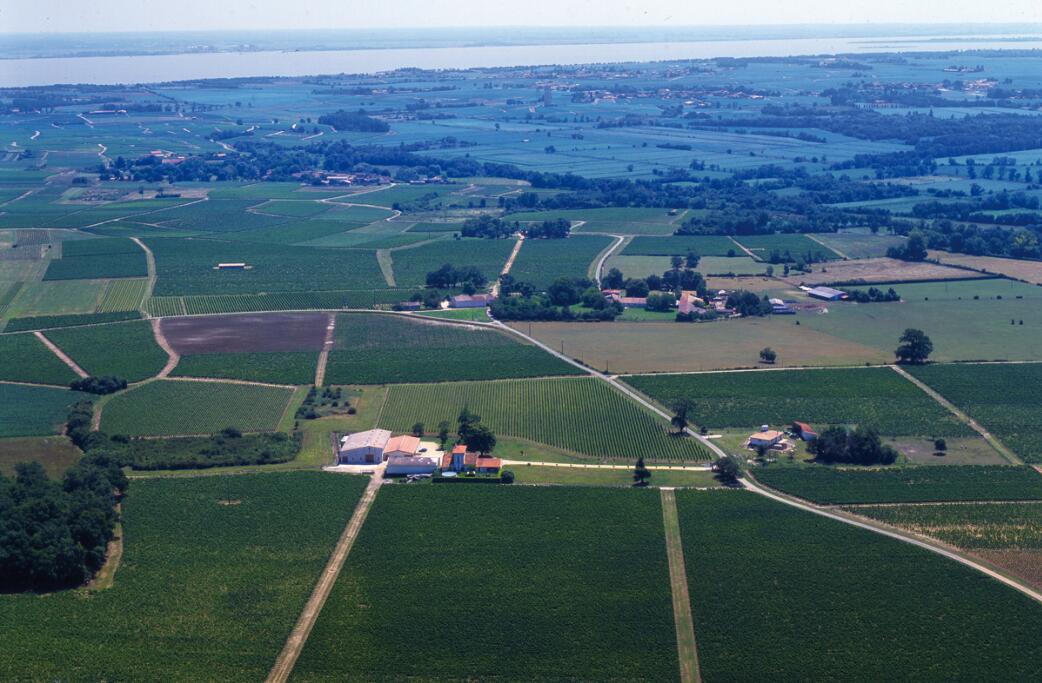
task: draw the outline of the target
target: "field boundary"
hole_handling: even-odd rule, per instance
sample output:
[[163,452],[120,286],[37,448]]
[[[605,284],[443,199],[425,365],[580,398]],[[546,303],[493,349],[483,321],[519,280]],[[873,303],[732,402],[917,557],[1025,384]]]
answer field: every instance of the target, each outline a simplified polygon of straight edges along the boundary
[[681,683],[695,683],[701,681],[698,658],[697,645],[686,570],[679,518],[674,489],[664,487],[661,491],[661,503],[663,516],[664,532],[667,552],[680,672]]
[[602,274],[605,262],[622,246],[632,240],[632,236],[616,235],[609,235],[613,238],[614,242],[604,249],[588,270],[588,276],[592,274],[592,278],[600,289],[602,285]]
[[895,372],[918,387],[942,406],[985,439],[996,451],[1011,463],[1017,465],[1025,464],[1017,455],[979,423],[927,384],[906,371],[898,365],[892,364],[888,366]]
[[161,318],[152,318],[150,321],[156,343],[168,354],[168,361],[161,370],[154,378],[161,379],[167,378],[179,363],[180,356],[169,343],[161,329]]
[[[113,539],[108,542],[105,562],[88,585],[89,590],[104,590],[113,587],[116,572],[120,566],[123,554],[123,531],[121,522],[117,521],[114,527]],[[117,519],[121,512],[121,505],[117,503],[116,507]]]
[[137,237],[129,238],[138,245],[145,253],[146,257],[147,279],[146,290],[139,304],[139,310],[145,318],[152,317],[147,310],[147,303],[152,296],[157,279],[156,261],[153,252],[142,240]]
[[327,367],[329,354],[334,344],[335,338],[335,331],[336,315],[329,313],[327,319],[327,325],[322,349],[319,354],[313,385],[318,388],[323,384]]
[[296,624],[288,637],[267,678],[265,683],[286,683],[303,648],[368,515],[382,482],[384,466],[380,466],[371,477],[370,481],[337,543],[309,599],[303,609]]
[[790,496],[761,484],[748,474],[739,481],[745,489],[784,504],[837,521],[908,543],[943,556],[980,572],[1025,595],[1038,603],[1042,603],[1042,593],[995,569],[991,568],[975,558],[954,550],[933,539],[919,536],[848,513],[821,507]]
[[853,259],[843,252],[833,247],[826,244],[819,239],[812,233],[802,233],[804,236],[818,244],[825,249],[837,255],[845,260],[856,260]]
[[86,378],[90,375],[70,357],[40,331],[34,331],[33,335],[41,342],[60,360],[64,363],[75,373],[81,378]]

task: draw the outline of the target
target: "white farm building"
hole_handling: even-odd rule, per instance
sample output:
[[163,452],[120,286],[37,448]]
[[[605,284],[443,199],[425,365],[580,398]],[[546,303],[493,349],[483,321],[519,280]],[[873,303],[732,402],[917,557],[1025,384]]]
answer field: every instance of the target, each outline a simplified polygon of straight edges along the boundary
[[380,464],[384,458],[384,449],[391,437],[391,432],[383,429],[373,429],[368,431],[358,432],[342,437],[339,445],[338,464]]

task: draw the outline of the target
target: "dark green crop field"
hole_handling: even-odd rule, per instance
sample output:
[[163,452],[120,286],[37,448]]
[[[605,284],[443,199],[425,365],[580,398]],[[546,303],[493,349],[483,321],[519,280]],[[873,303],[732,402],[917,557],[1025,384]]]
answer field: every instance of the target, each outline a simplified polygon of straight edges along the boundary
[[318,354],[309,352],[270,352],[268,353],[216,353],[182,356],[172,374],[176,376],[236,379],[279,384],[309,384],[314,381]]
[[1038,438],[1042,431],[1042,363],[1022,364],[935,365],[908,368],[910,372],[923,381],[979,422],[1026,461],[1042,463],[1042,441]]
[[86,256],[65,256],[60,259],[52,260],[44,276],[44,281],[60,280],[147,277],[147,266],[145,253],[139,249],[138,253],[109,253]]
[[5,328],[5,332],[12,332],[53,328],[92,325],[138,319],[142,315],[137,311],[117,311],[89,314],[79,314],[32,316],[11,319]]
[[751,428],[764,424],[784,426],[796,421],[807,422],[820,429],[819,425],[855,423],[876,428],[884,435],[901,436],[971,436],[973,431],[919,388],[888,368],[846,369],[716,373],[678,375],[642,375],[625,377],[626,382],[667,406],[680,396],[694,403],[693,419],[698,424],[714,428]]
[[735,256],[746,256],[745,252],[729,237],[713,235],[707,236],[636,236],[622,251],[622,255],[685,256],[689,252],[693,252],[700,256],[707,256],[726,257],[730,255]]
[[482,422],[498,434],[530,440],[606,460],[623,460],[632,463],[639,456],[656,461],[703,461],[710,458],[706,449],[694,438],[671,435],[668,423],[598,379],[584,377],[568,378],[392,385],[380,417],[380,426],[406,432],[417,422],[422,422],[432,434],[443,419],[453,425],[464,406],[481,416]]
[[91,395],[64,389],[7,384],[0,383],[0,437],[33,436],[41,436],[61,433],[67,417],[69,407],[79,401],[93,399]]
[[809,255],[815,260],[834,260],[840,258],[835,252],[819,243],[802,234],[774,234],[769,235],[737,236],[737,241],[761,260],[770,261],[773,253],[777,253],[782,262],[791,262],[803,259]]
[[[457,486],[387,487],[382,490],[294,670],[293,680],[384,681],[412,679],[431,681],[486,680],[518,681],[551,680],[665,681],[679,678],[660,500],[656,492],[567,488]],[[398,643],[411,642],[409,656],[403,657]]]
[[139,381],[158,374],[168,360],[168,356],[156,342],[150,323],[145,320],[124,323],[50,330],[45,335],[88,373],[94,376],[117,376],[131,382]]
[[[149,239],[145,240],[156,255],[158,280],[154,292],[155,296],[201,294],[241,294],[266,292],[386,288],[374,251],[319,249],[284,245],[193,239]],[[243,262],[251,267],[247,270],[216,270],[218,263]]]
[[9,334],[0,336],[0,380],[61,385],[66,385],[77,378],[74,372],[32,334]]
[[138,436],[191,435],[209,435],[230,426],[245,432],[275,431],[294,390],[289,388],[209,382],[161,380],[141,385],[118,395],[105,406],[100,427],[107,433]]
[[755,471],[756,478],[767,485],[787,493],[821,504],[838,504],[997,500],[1042,500],[1042,475],[1029,467],[999,466],[953,466],[906,467],[877,470],[837,469],[826,467],[790,468],[773,467]]
[[490,379],[580,374],[580,370],[532,345],[523,344],[507,334],[475,326],[449,325],[385,314],[340,314],[336,324],[336,344],[329,356],[326,379],[330,384],[370,384]]
[[591,235],[589,236],[573,236],[566,239],[530,239],[525,241],[509,273],[518,281],[532,284],[538,289],[546,289],[559,277],[580,278],[587,277],[588,271],[598,255],[612,243],[612,237]]
[[514,240],[506,239],[496,240],[472,238],[441,241],[413,248],[400,249],[392,252],[393,268],[397,287],[416,287],[425,285],[427,273],[436,270],[445,264],[450,264],[458,268],[469,266],[476,267],[489,282],[494,281],[500,274],[514,245]]
[[915,546],[792,508],[747,492],[678,491],[677,498],[703,680],[995,680],[1033,680],[1039,676],[1042,647],[1036,635],[1042,625],[1042,605],[969,568]]
[[43,597],[32,595],[0,595],[0,640],[0,678],[7,680],[97,680],[263,681],[292,627],[367,481],[361,478],[304,472],[291,473],[142,480],[132,482],[123,510],[124,555],[111,589],[95,592],[68,591]]

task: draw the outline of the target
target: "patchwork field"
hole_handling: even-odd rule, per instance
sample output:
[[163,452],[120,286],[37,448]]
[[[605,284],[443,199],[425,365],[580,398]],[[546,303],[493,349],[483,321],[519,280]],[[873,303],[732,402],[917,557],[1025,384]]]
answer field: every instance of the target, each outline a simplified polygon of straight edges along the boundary
[[[457,486],[389,487],[382,490],[293,672],[293,680],[392,680],[415,677],[430,681],[479,680],[675,680],[679,676],[661,510],[657,492],[550,488]],[[403,658],[394,642],[415,641],[410,657]],[[455,522],[428,524],[421,520],[448,518]]]
[[[843,365],[890,362],[900,330],[894,335],[889,349],[885,350],[812,330],[808,324],[812,316],[797,316],[803,324],[796,326],[792,316],[773,318],[729,320],[700,324],[617,322],[609,324],[557,323],[531,323],[532,334],[542,342],[596,368],[614,373],[633,373],[720,370],[754,367],[758,366],[759,350],[769,344],[778,354],[777,365],[784,367],[812,365]],[[514,328],[528,332],[528,324],[513,323]],[[886,305],[878,304],[859,308],[868,309]]]
[[62,431],[70,406],[79,401],[93,399],[90,395],[63,389],[0,383],[0,437],[41,436],[57,434]]
[[866,230],[863,232],[843,231],[835,233],[823,233],[815,234],[815,238],[840,255],[852,259],[865,259],[885,256],[889,248],[903,245],[907,239],[903,236],[874,234]]
[[530,344],[524,344],[508,334],[478,326],[439,324],[421,319],[395,315],[349,313],[337,315],[334,348],[329,355],[325,381],[332,384],[371,384],[486,379],[581,374],[580,370]]
[[209,353],[196,355],[182,356],[171,374],[176,377],[215,378],[279,384],[293,384],[300,385],[309,384],[314,381],[318,359],[318,352],[244,352],[240,353]]
[[654,461],[696,461],[708,459],[709,455],[695,439],[670,435],[667,423],[600,381],[592,378],[562,378],[556,379],[448,383],[425,385],[394,385],[390,389],[379,419],[380,426],[399,431],[408,431],[415,422],[422,422],[432,434],[443,419],[453,425],[464,406],[481,416],[482,422],[498,434],[531,440],[600,459],[635,460],[639,455]]
[[138,680],[142,679],[256,681],[266,677],[367,481],[361,478],[308,472],[254,475],[135,480],[123,505],[124,555],[111,589],[90,593],[67,591],[42,598],[35,595],[0,595],[0,607],[7,617],[0,625],[0,677],[6,680],[71,679],[86,680]]
[[[1042,608],[1030,599],[966,567],[919,548],[780,504],[748,492],[677,492],[677,498],[703,680],[811,679],[816,680],[883,679],[894,676],[909,679],[943,678],[968,680],[1034,677],[1042,647],[1032,635],[1042,624]],[[755,632],[755,646],[735,647]],[[765,615],[769,616],[770,628],[764,629]]]
[[1035,284],[1042,284],[1042,262],[1025,260],[983,256],[975,256],[937,251],[929,251],[929,257],[938,260],[943,264],[968,268],[985,273],[993,273]]
[[111,434],[122,434],[134,436],[196,435],[212,434],[230,426],[244,432],[271,431],[277,427],[294,390],[288,388],[208,382],[161,380],[148,383],[116,396],[106,404],[102,415],[101,430]]
[[733,257],[746,255],[739,246],[730,238],[726,236],[699,236],[684,235],[680,236],[636,236],[626,245],[621,254],[627,256],[631,255],[684,256],[690,251],[702,257],[712,256],[719,257]]
[[587,273],[597,256],[613,242],[612,238],[605,236],[585,236],[577,235],[564,240],[556,239],[530,239],[525,241],[509,273],[518,281],[530,283],[538,289],[546,289],[557,279],[561,277],[580,278],[587,277]]
[[832,260],[840,258],[835,252],[803,234],[775,234],[767,235],[736,236],[735,240],[760,260],[767,261],[771,260],[773,256],[777,255],[781,262],[792,262],[798,260]]
[[1017,453],[1025,461],[1042,463],[1042,446],[1036,437],[1042,426],[1042,364],[1024,364],[936,365],[909,368],[910,372],[975,419]]
[[413,248],[398,249],[392,252],[393,270],[396,285],[400,287],[417,287],[424,286],[426,282],[426,274],[439,268],[444,264],[450,264],[456,267],[472,266],[478,269],[490,283],[499,276],[514,246],[514,239],[495,240],[475,238],[466,238],[457,240],[439,241]]
[[[596,232],[620,234],[649,235],[671,235],[683,221],[684,210],[670,217],[668,210],[652,208],[594,208],[508,214],[508,219],[523,222],[543,221],[564,218],[572,221],[574,232]],[[576,225],[581,220],[583,225]]]
[[641,375],[624,377],[626,382],[667,407],[677,398],[689,399],[694,407],[692,419],[698,424],[712,428],[755,428],[763,424],[786,427],[796,421],[808,422],[819,428],[832,424],[858,424],[875,428],[884,436],[971,436],[972,430],[920,389],[888,368],[855,368],[828,370],[800,370],[672,375]]
[[116,376],[131,382],[139,381],[157,375],[169,359],[166,352],[156,343],[151,324],[145,320],[125,323],[56,329],[47,331],[46,336],[89,374],[95,376]]
[[894,287],[904,300],[900,304],[828,305],[828,314],[799,316],[802,328],[817,330],[833,337],[875,348],[891,358],[898,339],[905,329],[911,327],[922,329],[932,340],[935,349],[930,359],[943,362],[977,360],[1036,360],[1042,357],[1042,319],[1037,315],[1042,289],[1008,280],[980,280],[899,285]]
[[851,509],[855,513],[914,533],[932,537],[971,553],[1038,587],[1042,587],[1042,503],[990,503],[970,505],[960,504],[953,505],[863,506]]
[[809,286],[835,284],[861,283],[866,284],[942,280],[961,280],[985,277],[983,274],[926,262],[910,262],[883,257],[845,261],[831,262],[826,265],[813,265],[811,273],[795,273],[784,279],[792,285],[804,284]]
[[839,469],[821,466],[801,468],[771,467],[756,470],[755,477],[766,485],[801,498],[822,504],[906,503],[949,501],[1042,500],[1042,475],[1031,468],[999,465],[991,466],[904,467],[885,469]]
[[0,336],[0,380],[60,385],[66,385],[77,378],[74,372],[32,334],[9,334]]

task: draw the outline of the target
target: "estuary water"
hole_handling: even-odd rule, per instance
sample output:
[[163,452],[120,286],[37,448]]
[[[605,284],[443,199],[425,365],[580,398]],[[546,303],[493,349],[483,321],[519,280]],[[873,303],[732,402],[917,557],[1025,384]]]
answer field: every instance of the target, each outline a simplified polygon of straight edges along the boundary
[[193,53],[152,55],[0,59],[0,87],[19,87],[71,83],[113,84],[126,83],[152,83],[200,79],[263,76],[299,76],[329,74],[367,74],[412,67],[428,69],[456,69],[534,65],[620,63],[728,57],[790,56],[847,53],[942,51],[981,49],[1042,49],[1042,39],[1033,36],[1015,39],[1005,36],[956,36],[939,40],[935,37],[902,37],[709,40],[687,42],[570,44],[341,50],[327,51],[264,51]]

